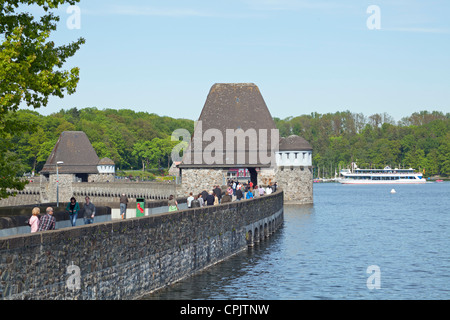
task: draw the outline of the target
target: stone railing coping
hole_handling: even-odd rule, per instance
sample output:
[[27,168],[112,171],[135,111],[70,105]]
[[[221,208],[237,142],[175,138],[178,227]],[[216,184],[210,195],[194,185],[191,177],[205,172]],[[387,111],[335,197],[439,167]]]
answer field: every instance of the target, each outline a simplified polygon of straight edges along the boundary
[[[40,216],[45,215],[46,209],[49,206],[54,208],[54,212],[53,216],[55,217],[56,221],[60,221],[69,220],[69,214],[65,211],[65,207],[60,206],[58,211],[56,208],[56,203],[52,205],[51,203],[49,204],[32,205],[20,207],[8,207],[0,208],[0,229],[14,228],[17,227],[26,226],[26,220],[31,217],[31,212],[32,208],[36,207],[40,207]],[[107,215],[111,215],[111,208],[104,206],[96,206],[96,216]],[[82,218],[84,213],[82,205],[77,218]]]

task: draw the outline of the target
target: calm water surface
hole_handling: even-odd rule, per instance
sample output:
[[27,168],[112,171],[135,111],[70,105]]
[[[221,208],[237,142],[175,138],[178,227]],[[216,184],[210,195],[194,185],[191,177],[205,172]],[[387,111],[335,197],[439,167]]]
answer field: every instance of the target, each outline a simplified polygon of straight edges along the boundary
[[[282,300],[305,299],[450,299],[450,182],[419,185],[387,186],[360,186],[333,184],[314,184],[314,206],[284,205],[284,226],[262,243],[175,285],[147,296],[145,299],[223,299]],[[367,272],[367,267],[377,265],[380,271],[380,288],[370,290],[367,285],[368,278],[373,274]],[[389,193],[392,188],[396,190],[396,194]]]

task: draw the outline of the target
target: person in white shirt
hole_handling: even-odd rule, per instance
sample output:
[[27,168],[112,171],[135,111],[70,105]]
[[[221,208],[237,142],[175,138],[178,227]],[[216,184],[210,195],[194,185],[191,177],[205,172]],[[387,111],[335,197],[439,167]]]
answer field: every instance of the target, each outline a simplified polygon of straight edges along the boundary
[[191,204],[194,199],[193,194],[191,191],[190,194],[188,198],[187,199],[187,204],[188,208],[191,208]]
[[259,196],[263,196],[265,192],[264,188],[260,185],[258,190],[259,192]]

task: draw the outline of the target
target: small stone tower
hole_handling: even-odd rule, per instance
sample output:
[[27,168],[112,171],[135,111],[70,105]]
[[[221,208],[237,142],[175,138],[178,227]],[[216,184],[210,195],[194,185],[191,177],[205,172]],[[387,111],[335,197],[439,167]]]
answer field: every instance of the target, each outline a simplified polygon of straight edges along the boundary
[[312,157],[312,146],[303,138],[296,135],[292,135],[286,138],[281,138],[278,150],[276,153],[276,161],[277,167],[275,171],[275,177],[277,184],[283,188],[285,201],[304,204],[309,203],[313,203],[313,180]]
[[101,182],[114,181],[115,175],[115,166],[113,161],[107,157],[100,160],[86,134],[81,131],[63,131],[60,136],[41,172],[41,202],[55,201],[57,197],[56,186],[58,183],[59,193],[59,198],[67,202],[73,193],[73,182]]
[[114,181],[115,177],[115,163],[109,158],[103,158],[98,162],[97,167],[98,173],[95,177],[95,182],[110,182]]

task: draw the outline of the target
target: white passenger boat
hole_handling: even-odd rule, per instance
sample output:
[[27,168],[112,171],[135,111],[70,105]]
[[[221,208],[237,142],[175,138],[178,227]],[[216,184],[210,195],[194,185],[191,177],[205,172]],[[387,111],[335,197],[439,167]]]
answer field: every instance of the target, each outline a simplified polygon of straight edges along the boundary
[[418,172],[411,168],[409,169],[393,169],[387,166],[383,169],[360,169],[356,167],[352,170],[346,169],[340,171],[340,173],[344,178],[338,181],[341,183],[344,184],[415,184],[426,183],[426,179],[424,179],[422,173]]

